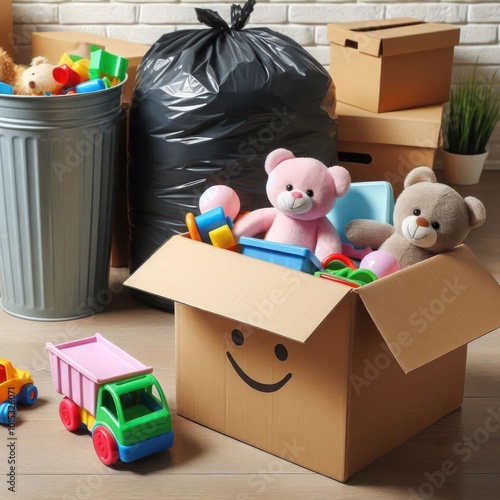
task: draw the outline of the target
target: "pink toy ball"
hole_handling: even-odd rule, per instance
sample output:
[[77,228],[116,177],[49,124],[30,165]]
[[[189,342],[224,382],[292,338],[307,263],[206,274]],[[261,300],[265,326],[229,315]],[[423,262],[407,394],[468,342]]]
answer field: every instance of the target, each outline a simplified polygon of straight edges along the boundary
[[372,252],[371,252],[364,257],[360,263],[359,268],[367,269],[373,272],[379,279],[400,270],[400,266],[396,258],[391,253],[381,250],[377,250]]
[[216,185],[207,189],[201,196],[199,202],[199,207],[202,214],[218,207],[222,207],[226,216],[228,216],[234,220],[238,215],[240,211],[240,200],[236,192],[231,188],[225,185]]

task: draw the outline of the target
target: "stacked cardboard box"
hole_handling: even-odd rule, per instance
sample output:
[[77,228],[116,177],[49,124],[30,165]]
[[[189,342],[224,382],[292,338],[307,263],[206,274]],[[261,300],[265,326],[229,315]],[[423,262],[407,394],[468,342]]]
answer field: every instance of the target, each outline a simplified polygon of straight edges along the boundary
[[127,129],[128,109],[132,95],[136,71],[149,46],[110,38],[89,33],[74,31],[56,31],[52,32],[32,32],[32,56],[41,55],[47,57],[52,64],[57,64],[62,54],[77,49],[81,43],[88,43],[102,46],[106,50],[129,60],[127,71],[128,79],[123,88],[123,110],[121,118],[119,155],[118,162],[118,174],[116,180],[116,190],[113,223],[113,234],[111,258],[111,267],[126,267],[129,263],[129,231],[127,207],[126,181],[127,169]]
[[339,144],[339,163],[349,169],[354,181],[386,180],[392,183],[396,196],[401,191],[403,180],[409,170],[420,165],[433,166],[436,150],[441,144],[441,125],[443,105],[449,98],[454,47],[459,41],[459,28],[445,24],[427,23],[411,18],[338,24],[329,24],[328,34],[331,45],[330,71],[335,82],[338,102]]
[[442,137],[441,131],[443,104],[383,113],[375,113],[338,101],[337,107],[339,130],[338,134],[339,148],[339,163],[348,169],[353,180],[357,182],[362,181],[384,180],[390,182],[397,197],[402,190],[404,179],[409,171],[417,166],[433,166],[437,149],[441,145]]

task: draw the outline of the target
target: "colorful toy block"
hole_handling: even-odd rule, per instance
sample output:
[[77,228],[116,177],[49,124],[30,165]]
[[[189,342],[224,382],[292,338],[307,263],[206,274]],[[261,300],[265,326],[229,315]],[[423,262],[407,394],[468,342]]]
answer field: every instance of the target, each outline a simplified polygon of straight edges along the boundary
[[129,60],[102,50],[96,50],[91,53],[89,72],[91,79],[102,78],[106,76],[111,79],[114,77],[121,81],[125,79],[127,67],[128,67]]

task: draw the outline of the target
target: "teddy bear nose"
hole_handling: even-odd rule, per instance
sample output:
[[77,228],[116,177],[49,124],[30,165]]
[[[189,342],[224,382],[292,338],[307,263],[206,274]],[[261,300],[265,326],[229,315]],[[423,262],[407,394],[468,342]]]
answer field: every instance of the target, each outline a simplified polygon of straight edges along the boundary
[[302,193],[301,193],[298,191],[293,191],[291,194],[293,198],[294,198],[298,199],[303,197]]
[[34,89],[36,85],[37,84],[33,81],[30,81],[29,83],[29,87],[32,89]]
[[429,225],[429,221],[426,218],[422,217],[418,217],[415,222],[416,222],[417,226],[426,227],[430,226]]

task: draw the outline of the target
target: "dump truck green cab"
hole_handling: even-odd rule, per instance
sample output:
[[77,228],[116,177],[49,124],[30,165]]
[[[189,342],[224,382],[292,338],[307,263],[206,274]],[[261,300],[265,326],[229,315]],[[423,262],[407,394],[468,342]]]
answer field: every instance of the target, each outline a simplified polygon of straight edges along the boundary
[[128,446],[171,431],[172,429],[171,417],[164,394],[156,378],[151,374],[144,374],[133,378],[106,384],[101,387],[98,396],[96,411],[96,425],[103,425],[111,431],[121,445]]

